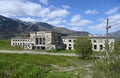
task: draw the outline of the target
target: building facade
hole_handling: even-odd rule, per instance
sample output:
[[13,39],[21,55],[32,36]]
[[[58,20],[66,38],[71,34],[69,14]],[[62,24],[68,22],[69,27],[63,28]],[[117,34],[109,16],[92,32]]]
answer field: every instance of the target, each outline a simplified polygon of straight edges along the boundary
[[[29,42],[29,46],[28,44],[25,43],[28,43],[25,39],[26,38],[19,38],[21,37],[17,38],[12,38],[11,41],[11,45],[14,46],[20,46],[25,48],[26,49],[34,49],[32,50],[36,49],[41,50],[45,50],[60,49],[64,49],[64,44],[63,44],[61,36],[65,36],[65,34],[55,32],[49,31],[42,31],[38,32],[31,32],[30,34],[30,38],[27,38]],[[23,45],[24,43],[24,47]],[[25,41],[27,42],[24,42]],[[14,45],[15,44],[17,45]],[[22,45],[19,45],[20,44]]]
[[[93,50],[96,51],[105,51],[106,41],[106,37],[99,37],[95,36],[97,37],[90,37],[91,43],[92,41]],[[108,37],[108,44],[111,50],[114,48],[115,38],[116,37]]]
[[26,49],[32,49],[31,45],[31,41],[29,37],[15,37],[11,38],[11,46],[15,46],[24,47]]
[[[95,51],[104,51],[105,50],[106,38],[107,37],[101,36],[90,36],[89,39],[91,40],[92,46],[92,50]],[[74,46],[76,39],[80,36],[63,36],[62,38],[63,42],[65,45],[66,50],[74,50]],[[111,48],[112,50],[114,46],[113,46],[115,42],[115,37],[108,37],[109,41],[108,39],[108,43]]]
[[[76,39],[80,36],[68,36],[65,34],[55,32],[49,31],[40,31],[38,32],[32,32],[30,33],[30,37],[24,38],[26,37],[17,37],[11,38],[11,46],[17,46],[24,47],[26,49],[31,49],[35,50],[33,49],[44,50],[52,50],[52,49],[56,50],[63,49],[70,50],[74,50],[74,46]],[[104,51],[105,49],[106,37],[100,36],[90,36],[89,39],[91,40],[92,46],[93,51]],[[110,43],[108,43],[111,47],[112,50],[115,40],[115,38],[113,37],[109,37],[109,41],[108,42]]]

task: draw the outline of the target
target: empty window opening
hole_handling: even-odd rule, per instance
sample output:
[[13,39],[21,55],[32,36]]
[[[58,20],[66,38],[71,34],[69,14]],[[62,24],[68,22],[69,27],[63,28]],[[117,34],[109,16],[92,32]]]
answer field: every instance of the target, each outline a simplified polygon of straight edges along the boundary
[[67,47],[66,43],[65,45],[65,49]]
[[69,50],[71,50],[71,47],[69,47]]
[[97,49],[97,45],[94,45],[94,49]]
[[45,47],[41,47],[41,50],[45,50]]
[[71,42],[71,40],[68,41]]
[[94,43],[96,43],[96,40],[93,40]]
[[71,44],[68,45],[71,46]]
[[103,45],[100,45],[100,50],[103,50]]

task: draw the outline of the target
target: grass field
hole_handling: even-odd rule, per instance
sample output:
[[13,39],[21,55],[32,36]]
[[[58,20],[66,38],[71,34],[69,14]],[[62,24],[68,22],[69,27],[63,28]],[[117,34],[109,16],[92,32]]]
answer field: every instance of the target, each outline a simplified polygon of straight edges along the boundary
[[0,40],[0,50],[23,50],[23,48],[19,47],[15,47],[11,46],[10,40]]
[[[87,71],[83,69],[79,69],[77,68],[84,67],[86,65],[87,65],[93,60],[85,60],[87,61],[82,60],[77,57],[73,57],[57,56],[42,55],[38,55],[22,54],[6,54],[0,53],[0,78],[80,78],[80,75],[81,76],[86,76],[84,75],[88,72]],[[67,70],[71,68],[75,68],[77,69],[67,72],[62,70]],[[76,73],[79,73],[77,76]],[[83,78],[85,77],[81,77],[82,78]]]

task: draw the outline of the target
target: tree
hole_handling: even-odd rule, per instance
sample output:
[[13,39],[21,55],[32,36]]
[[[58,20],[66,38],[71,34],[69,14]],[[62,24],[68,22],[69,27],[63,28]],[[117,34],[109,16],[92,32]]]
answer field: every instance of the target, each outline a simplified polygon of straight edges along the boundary
[[92,45],[91,40],[87,37],[78,37],[76,41],[75,40],[75,45],[74,46],[75,50],[79,55],[82,59],[83,59],[90,56],[92,53]]

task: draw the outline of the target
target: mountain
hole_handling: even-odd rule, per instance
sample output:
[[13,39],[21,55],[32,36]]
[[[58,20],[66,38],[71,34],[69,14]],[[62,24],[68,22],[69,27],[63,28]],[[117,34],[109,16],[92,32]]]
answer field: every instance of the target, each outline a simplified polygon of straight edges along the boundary
[[64,33],[70,36],[78,36],[87,35],[90,33],[86,32],[80,31],[82,32],[70,30],[63,27],[58,27],[51,25],[47,23],[39,22],[27,22],[16,19],[14,19],[6,17],[0,15],[0,39],[7,39],[13,37],[20,36],[24,36],[28,34],[30,33],[28,32],[41,31],[52,31],[62,33]]
[[118,31],[110,33],[108,34],[111,36],[115,36],[116,39],[120,39],[120,30],[118,30]]

